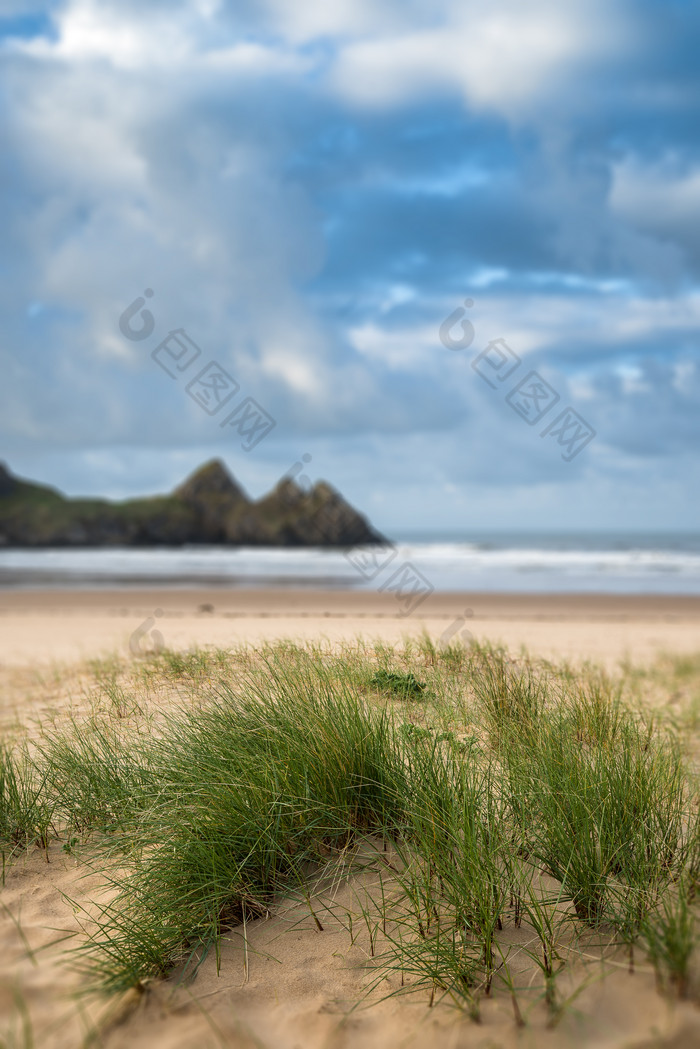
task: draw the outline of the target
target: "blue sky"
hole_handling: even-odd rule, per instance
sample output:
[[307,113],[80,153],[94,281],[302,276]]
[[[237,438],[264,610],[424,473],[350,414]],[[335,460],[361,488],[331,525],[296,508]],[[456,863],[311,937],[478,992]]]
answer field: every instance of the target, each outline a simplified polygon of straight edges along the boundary
[[[327,478],[384,530],[589,529],[697,529],[700,518],[700,139],[698,133],[700,6],[679,0],[530,0],[326,0],[188,0],[58,0],[51,4],[0,0],[0,186],[3,234],[0,244],[0,456],[16,471],[78,494],[130,495],[169,489],[206,457],[221,456],[252,495],[261,495],[305,454],[310,478]],[[198,367],[173,380],[152,358],[153,349],[180,327],[201,350],[200,365],[214,359],[239,384],[237,398],[211,416],[186,391]],[[249,452],[223,419],[246,396],[275,420],[275,428]],[[521,417],[506,394],[533,371],[559,399],[539,423]],[[520,363],[510,379],[490,387],[471,363],[495,339],[503,339]],[[596,435],[570,462],[545,427],[570,408]],[[147,340],[124,338],[118,318],[148,287],[154,328]],[[473,338],[462,350],[443,346],[439,325],[468,298]]]

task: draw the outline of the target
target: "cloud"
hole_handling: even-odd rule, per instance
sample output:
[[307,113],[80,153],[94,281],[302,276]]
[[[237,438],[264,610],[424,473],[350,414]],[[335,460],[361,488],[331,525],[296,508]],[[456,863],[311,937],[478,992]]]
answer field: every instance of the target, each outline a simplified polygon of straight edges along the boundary
[[590,4],[574,3],[564,7],[548,0],[539,0],[526,6],[515,2],[448,5],[438,25],[352,43],[342,48],[333,75],[333,83],[344,98],[369,107],[400,105],[431,93],[448,94],[457,92],[471,109],[492,109],[513,120],[543,104],[549,111],[553,94],[573,76],[578,66],[624,45],[624,34],[608,18],[608,32],[603,36],[594,30],[597,12]]
[[[319,473],[347,483],[359,503],[387,488],[390,507],[409,507],[417,478],[447,514],[450,492],[479,491],[487,506],[533,505],[527,487],[547,488],[546,506],[562,491],[601,493],[628,484],[642,506],[640,470],[649,468],[649,505],[655,484],[681,484],[698,441],[698,205],[700,161],[690,101],[699,80],[691,38],[699,18],[674,4],[497,3],[407,2],[258,3],[69,0],[35,9],[36,21],[18,26],[19,5],[0,5],[0,18],[15,19],[1,41],[5,105],[0,160],[3,209],[0,431],[4,455],[54,472],[62,447],[68,484],[98,489],[102,470],[115,491],[152,488],[158,462],[172,483],[202,455],[231,451],[219,427],[153,362],[149,351],[173,328],[181,327],[277,419],[277,428],[258,450],[260,475],[270,481],[308,446]],[[479,380],[469,366],[469,357],[494,337],[504,337],[527,365],[540,371],[599,431],[589,451],[568,465]],[[461,356],[441,347],[437,327],[467,295],[474,299],[475,343]],[[148,286],[157,327],[149,344],[130,343],[118,333],[118,315]]]
[[677,244],[696,270],[700,261],[700,162],[689,162],[687,157],[667,155],[646,163],[637,155],[629,155],[615,165],[610,197],[610,206],[613,213],[622,217],[636,228],[654,236],[659,240]]

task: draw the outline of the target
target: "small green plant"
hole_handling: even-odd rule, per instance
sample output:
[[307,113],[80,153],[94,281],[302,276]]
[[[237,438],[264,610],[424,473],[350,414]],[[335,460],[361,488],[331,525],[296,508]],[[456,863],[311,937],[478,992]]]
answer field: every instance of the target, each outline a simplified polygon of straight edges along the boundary
[[657,986],[661,989],[668,989],[680,999],[688,998],[690,987],[690,972],[691,960],[698,943],[696,919],[682,882],[674,892],[664,894],[660,904],[656,909],[645,914],[641,923],[642,935],[656,974]]
[[36,843],[47,849],[53,811],[53,807],[45,790],[45,773],[35,769],[24,749],[11,749],[6,743],[0,743],[0,847],[3,859],[3,870],[6,857],[11,855],[20,848],[26,848]]
[[371,677],[371,684],[380,689],[391,693],[402,699],[422,699],[427,684],[419,682],[413,673],[403,673],[380,670]]
[[523,906],[524,915],[538,937],[540,947],[536,950],[526,948],[525,951],[541,971],[544,981],[544,994],[552,1026],[556,1021],[560,1006],[557,994],[556,979],[564,964],[558,949],[562,925],[568,919],[568,915],[560,913],[561,893],[552,899],[545,899],[540,891],[534,890],[531,879],[524,895]]
[[178,678],[183,678],[187,677],[197,679],[205,675],[209,669],[211,665],[216,665],[218,661],[216,655],[211,656],[205,651],[197,649],[187,652],[182,652],[165,648],[159,654],[158,658],[172,676]]
[[537,734],[540,719],[543,713],[548,687],[547,679],[539,676],[529,664],[516,664],[505,651],[487,646],[474,645],[471,666],[473,687],[494,745],[498,746],[509,733],[516,732],[521,744]]

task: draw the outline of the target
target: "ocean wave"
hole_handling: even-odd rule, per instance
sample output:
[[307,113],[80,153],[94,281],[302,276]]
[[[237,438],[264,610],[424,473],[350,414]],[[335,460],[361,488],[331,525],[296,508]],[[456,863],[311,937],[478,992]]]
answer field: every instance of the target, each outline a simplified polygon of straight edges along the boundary
[[7,586],[41,585],[131,585],[139,583],[223,585],[314,585],[332,588],[379,588],[401,564],[410,563],[436,590],[577,590],[681,592],[700,593],[700,551],[657,547],[599,548],[560,548],[554,541],[549,545],[505,545],[486,548],[483,543],[459,542],[414,542],[398,544],[390,561],[373,579],[366,579],[343,551],[318,548],[200,547],[141,549],[106,548],[82,549],[0,550],[0,584]]

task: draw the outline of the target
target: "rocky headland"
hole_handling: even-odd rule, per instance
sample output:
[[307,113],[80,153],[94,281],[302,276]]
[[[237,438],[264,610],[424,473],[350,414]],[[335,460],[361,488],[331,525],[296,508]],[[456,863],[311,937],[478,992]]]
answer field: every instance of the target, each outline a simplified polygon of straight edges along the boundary
[[250,499],[220,460],[212,460],[198,469],[170,494],[117,502],[100,499],[69,499],[53,488],[20,479],[0,462],[0,547],[97,546],[176,546],[186,544],[341,547],[365,544],[384,544],[388,541],[328,483],[320,481],[307,491],[290,478],[283,478],[271,492],[256,502]]

